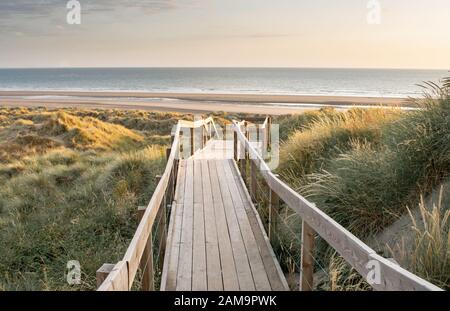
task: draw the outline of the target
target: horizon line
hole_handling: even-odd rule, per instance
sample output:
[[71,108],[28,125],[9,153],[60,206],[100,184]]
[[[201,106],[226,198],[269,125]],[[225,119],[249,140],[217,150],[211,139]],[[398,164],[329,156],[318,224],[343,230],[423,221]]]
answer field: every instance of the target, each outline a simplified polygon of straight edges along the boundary
[[91,66],[66,66],[62,67],[58,66],[51,66],[47,67],[0,67],[0,70],[23,69],[337,69],[346,70],[350,69],[357,70],[404,70],[445,71],[450,71],[450,69],[440,68],[435,68],[391,67],[332,67],[320,66],[316,67],[310,66],[141,66]]

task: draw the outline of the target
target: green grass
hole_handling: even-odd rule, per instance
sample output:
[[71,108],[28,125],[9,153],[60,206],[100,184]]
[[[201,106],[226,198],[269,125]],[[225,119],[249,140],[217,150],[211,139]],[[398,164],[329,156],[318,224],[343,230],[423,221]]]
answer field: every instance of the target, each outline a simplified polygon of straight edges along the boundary
[[[162,173],[165,165],[164,149],[162,145],[169,141],[167,125],[161,131],[142,129],[127,128],[119,122],[111,123],[123,112],[111,111],[86,111],[80,110],[46,111],[42,109],[1,109],[0,145],[6,146],[17,137],[24,139],[16,145],[13,153],[9,149],[0,160],[0,250],[2,257],[0,264],[0,290],[92,290],[96,289],[95,272],[103,263],[115,263],[122,257],[137,225],[136,216],[137,207],[148,202],[156,185],[155,176]],[[82,284],[77,286],[67,285],[64,275],[68,260],[79,260],[82,270]],[[38,140],[44,138],[53,143],[45,144]],[[175,123],[176,115],[169,122]],[[162,144],[151,144],[155,140]]]
[[[415,111],[401,112],[397,110],[352,110],[345,112],[316,116],[314,120],[293,130],[288,128],[289,136],[281,146],[281,162],[278,172],[285,181],[358,237],[362,239],[368,238],[382,231],[407,212],[407,206],[417,206],[420,201],[420,194],[427,196],[450,176],[450,96],[448,90],[434,86],[431,95],[415,102],[422,109]],[[435,261],[416,260],[416,265],[407,265],[411,270],[439,285],[448,287],[448,271],[438,267],[447,265],[448,257],[435,255]],[[324,245],[319,245],[320,254],[318,260],[322,266],[329,266],[334,263],[329,251],[324,251]],[[275,248],[279,249],[292,244],[292,239],[286,234]],[[358,286],[359,280],[344,272],[352,281],[345,286]],[[333,279],[330,273],[328,288],[340,288]],[[448,231],[444,231],[443,244],[449,245]],[[432,220],[428,217],[424,222],[433,222],[438,226],[438,218],[435,214]],[[435,273],[421,271],[420,266],[427,271],[431,271],[433,266],[439,271]],[[448,204],[440,209],[442,215],[449,209]],[[423,236],[429,238],[433,234],[422,231]],[[290,253],[297,253],[298,249],[290,249]],[[343,278],[335,276],[336,281]]]
[[314,123],[324,118],[332,119],[336,118],[340,115],[335,109],[331,108],[323,108],[316,111],[308,111],[304,113],[295,115],[288,115],[280,116],[275,118],[275,123],[279,124],[280,132],[279,137],[282,142],[286,141],[295,132],[306,130]]
[[397,219],[396,215],[405,215],[407,206],[418,202],[420,193],[428,194],[448,176],[450,171],[450,98],[446,97],[435,101],[428,101],[421,111],[405,113],[402,117],[385,125],[382,130],[379,143],[357,142],[352,142],[350,150],[342,153],[329,161],[323,169],[312,173],[306,176],[308,183],[299,188],[301,192],[324,209],[333,217],[359,237],[364,237],[372,233],[377,233]]
[[353,268],[337,253],[333,253],[328,260],[328,264],[325,271],[321,276],[317,282],[317,290],[334,291],[371,291],[372,287],[365,281],[357,271]]
[[[304,177],[323,168],[332,160],[341,154],[353,148],[353,146],[359,142],[369,142],[375,145],[379,145],[381,138],[381,127],[388,122],[398,117],[399,112],[395,110],[375,109],[369,110],[353,109],[346,112],[337,112],[329,109],[325,115],[321,112],[316,113],[315,119],[305,127],[300,127],[297,131],[292,131],[290,136],[282,145],[280,152],[280,164],[278,170],[285,180],[289,181],[294,187],[301,186]],[[280,126],[280,132],[284,128]]]
[[[92,290],[96,288],[95,272],[104,263],[114,263],[122,258],[137,226],[137,207],[148,203],[156,186],[155,176],[162,174],[165,166],[165,149],[170,142],[170,132],[179,119],[192,120],[192,115],[138,111],[71,109],[48,110],[44,108],[0,108],[0,201],[0,290]],[[64,276],[68,260],[79,260],[82,271],[82,285],[69,286]],[[218,124],[229,123],[232,118],[246,118],[242,115],[215,113]]]

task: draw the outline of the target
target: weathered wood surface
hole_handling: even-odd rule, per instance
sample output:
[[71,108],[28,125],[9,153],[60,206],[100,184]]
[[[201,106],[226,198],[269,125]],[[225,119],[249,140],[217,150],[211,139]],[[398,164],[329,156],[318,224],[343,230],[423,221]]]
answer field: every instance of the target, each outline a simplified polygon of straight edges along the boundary
[[315,233],[313,229],[303,220],[302,227],[302,237],[301,260],[300,283],[300,291],[312,291],[314,288],[314,282],[313,278],[314,272],[314,253],[315,237]]
[[96,271],[96,274],[97,288],[101,286],[101,285],[105,280],[114,268],[115,266],[115,264],[111,264],[105,263]]
[[[174,192],[161,278],[161,290],[288,290],[287,284],[246,186],[233,158],[237,155],[242,159],[244,155],[252,164],[251,189],[256,190],[254,174],[258,170],[272,193],[272,198],[281,200],[302,217],[304,223],[302,260],[304,288],[312,284],[314,235],[321,237],[367,280],[374,264],[380,266],[381,282],[372,285],[375,290],[441,290],[435,286],[400,267],[388,259],[383,258],[323,212],[289,187],[270,171],[263,159],[262,153],[271,142],[270,131],[271,121],[268,117],[256,135],[262,142],[248,142],[248,136],[240,129],[247,123],[235,121],[233,130],[236,141],[218,140],[203,141],[205,137],[220,137],[212,118],[195,122],[180,121],[172,133],[173,141],[168,158],[168,164],[148,205],[143,213],[140,223],[123,259],[116,264],[108,266],[108,271],[99,270],[99,291],[130,290],[140,265],[149,261],[148,247],[155,221],[163,212],[162,206],[167,199],[171,201]],[[178,160],[178,156],[183,149],[182,128],[200,128],[203,134],[200,144],[204,147],[185,160]],[[176,177],[176,184],[170,183]]]
[[[255,213],[248,193],[238,172],[235,168],[232,160],[200,159],[194,158],[180,161],[182,166],[187,170],[180,169],[178,188],[184,190],[184,195],[180,195],[180,190],[176,199],[178,213],[184,216],[172,218],[174,222],[172,228],[173,232],[169,233],[172,238],[167,247],[170,251],[163,274],[167,280],[162,282],[164,290],[287,290],[286,281],[277,263],[270,246],[266,241],[262,228],[257,222]],[[181,231],[181,242],[177,244],[178,231]]]
[[[216,159],[220,160],[225,159],[234,159],[234,153],[233,148],[234,150],[233,141],[231,140],[210,140],[203,149],[197,151],[194,156],[195,159]],[[261,149],[262,143],[252,142],[251,144],[255,149],[259,151]]]

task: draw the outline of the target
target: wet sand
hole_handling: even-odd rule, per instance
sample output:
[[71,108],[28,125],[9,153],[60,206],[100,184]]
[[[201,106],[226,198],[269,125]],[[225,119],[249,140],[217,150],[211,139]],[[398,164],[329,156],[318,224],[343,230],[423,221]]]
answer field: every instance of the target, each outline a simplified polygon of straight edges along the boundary
[[384,98],[337,96],[313,96],[291,95],[225,94],[203,94],[169,93],[116,92],[31,91],[0,91],[0,106],[15,107],[34,107],[43,106],[49,108],[64,108],[69,107],[82,108],[152,110],[159,111],[190,113],[204,113],[218,111],[235,113],[239,112],[246,113],[254,113],[274,115],[301,113],[308,110],[331,106],[340,109],[347,109],[354,106],[361,107],[389,106],[404,107],[408,105],[407,100],[399,98]]

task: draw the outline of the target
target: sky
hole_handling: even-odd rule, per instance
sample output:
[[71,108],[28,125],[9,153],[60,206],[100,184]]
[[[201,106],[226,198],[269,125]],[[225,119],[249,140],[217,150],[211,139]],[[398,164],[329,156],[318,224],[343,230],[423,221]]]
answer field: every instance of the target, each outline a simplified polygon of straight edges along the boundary
[[[66,22],[68,0],[0,0],[0,67],[277,67],[394,68],[450,69],[450,0],[195,0],[78,0],[81,5],[81,25],[71,25]],[[378,2],[380,6],[379,23],[368,22],[368,15],[373,16],[372,2]]]

